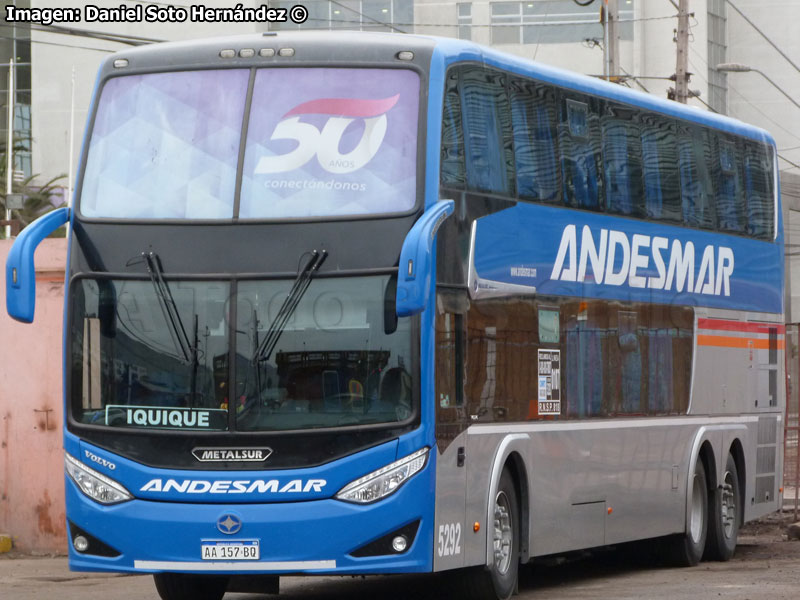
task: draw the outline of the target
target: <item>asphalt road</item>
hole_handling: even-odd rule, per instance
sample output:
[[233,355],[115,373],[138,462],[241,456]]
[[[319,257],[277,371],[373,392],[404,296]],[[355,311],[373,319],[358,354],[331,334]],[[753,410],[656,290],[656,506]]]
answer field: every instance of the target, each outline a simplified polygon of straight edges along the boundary
[[[605,600],[691,598],[695,600],[762,600],[796,599],[800,594],[800,541],[788,541],[783,530],[789,519],[775,516],[746,526],[734,559],[726,563],[704,562],[698,567],[686,569],[667,568],[637,549],[617,549],[533,564],[522,567],[518,600],[584,599]],[[28,557],[13,554],[0,556],[0,598],[11,600],[159,600],[151,577],[70,573],[64,557]],[[287,599],[368,600],[416,600],[457,598],[451,591],[448,577],[424,576],[386,576],[363,578],[286,577],[281,580],[281,597]],[[224,600],[263,600],[274,596],[228,593]]]

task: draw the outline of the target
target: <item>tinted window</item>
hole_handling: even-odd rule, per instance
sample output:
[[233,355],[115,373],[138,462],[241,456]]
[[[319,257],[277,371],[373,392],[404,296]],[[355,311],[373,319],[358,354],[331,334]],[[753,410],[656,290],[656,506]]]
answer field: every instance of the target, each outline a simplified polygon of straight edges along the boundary
[[513,177],[513,147],[511,132],[510,112],[504,82],[505,76],[498,72],[479,68],[470,68],[463,71],[461,75],[461,83],[464,132],[466,147],[467,182],[471,189],[507,195],[514,194]]
[[598,101],[582,96],[571,95],[562,97],[559,103],[558,138],[561,168],[563,175],[563,187],[565,200],[568,205],[580,208],[600,209],[602,199],[602,157],[600,147],[600,135],[599,118],[597,109]]
[[228,282],[169,281],[161,289],[149,281],[130,280],[80,279],[71,286],[71,377],[73,416],[78,422],[109,427],[186,430],[226,430],[228,426],[228,403],[227,370],[219,367],[219,358],[228,359],[230,347],[226,318],[226,303],[231,296]]
[[772,147],[697,125],[514,76],[506,83],[500,72],[477,67],[462,67],[449,72],[445,88],[442,148],[442,185],[542,202],[563,202],[568,206],[683,225],[687,227],[736,233],[769,240],[774,227]]
[[551,202],[560,200],[559,171],[556,152],[556,110],[554,89],[545,86],[520,80],[512,80],[509,88],[510,94],[515,152],[516,181],[518,194],[522,198]]
[[283,280],[243,281],[238,284],[236,391],[236,425],[238,430],[263,431],[319,428],[405,421],[416,411],[417,399],[410,317],[399,318],[396,329],[387,334],[385,303],[391,278],[387,276],[314,279],[292,307],[284,311],[284,304],[293,282]]
[[457,70],[450,70],[447,76],[444,100],[444,110],[442,132],[441,163],[441,171],[442,185],[449,187],[463,188],[466,180],[464,157],[464,144],[461,111],[461,104],[458,85],[459,75]]
[[[461,375],[467,412],[481,422],[560,418],[584,418],[623,415],[664,415],[685,413],[688,406],[691,377],[694,314],[692,308],[592,300],[517,297],[501,299],[483,299],[470,302],[465,316],[466,345],[460,346],[454,331],[463,331],[441,314],[436,324],[438,352],[454,355],[456,348],[464,348],[465,365],[443,358],[439,364],[446,373],[437,374],[437,390],[461,390]],[[532,393],[549,374],[557,379],[548,381],[546,402]],[[446,425],[458,419],[456,411],[452,409],[437,414]],[[449,407],[456,407],[452,394],[446,401]]]
[[740,149],[734,140],[721,135],[716,135],[716,156],[712,164],[712,170],[714,174],[716,197],[716,208],[718,228],[723,231],[740,233],[744,231],[744,197],[741,179],[741,164]]
[[758,238],[768,239],[772,237],[774,213],[774,198],[771,150],[769,146],[758,144],[751,142],[745,142],[744,169],[744,183],[747,206],[747,233]]
[[642,201],[642,153],[639,124],[636,111],[609,103],[601,119],[606,197],[606,206],[608,211],[628,215],[644,216],[644,208]]
[[683,222],[688,226],[698,228],[713,229],[715,225],[712,202],[713,198],[712,183],[709,168],[711,161],[711,145],[708,131],[685,125],[680,123],[678,141],[678,156],[680,179]]

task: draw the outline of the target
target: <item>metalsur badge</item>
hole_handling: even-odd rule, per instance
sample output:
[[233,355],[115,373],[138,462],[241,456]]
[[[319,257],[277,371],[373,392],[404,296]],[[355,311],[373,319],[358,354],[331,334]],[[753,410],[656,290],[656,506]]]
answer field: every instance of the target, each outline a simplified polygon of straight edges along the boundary
[[272,449],[268,447],[237,447],[233,448],[215,447],[199,447],[192,450],[193,455],[199,462],[263,462],[273,453]]

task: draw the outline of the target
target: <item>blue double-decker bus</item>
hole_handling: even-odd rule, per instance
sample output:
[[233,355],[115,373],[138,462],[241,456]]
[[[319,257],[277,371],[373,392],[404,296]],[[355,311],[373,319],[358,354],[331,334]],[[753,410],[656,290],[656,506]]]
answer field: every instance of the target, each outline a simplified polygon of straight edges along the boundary
[[406,35],[298,32],[154,45],[116,53],[101,68],[87,128],[75,201],[27,227],[15,242],[7,264],[7,311],[18,320],[33,321],[35,299],[34,248],[50,232],[69,222],[64,348],[65,475],[70,567],[76,570],[152,573],[162,599],[220,600],[227,590],[277,590],[280,575],[410,573],[458,570],[467,597],[506,599],[515,591],[519,566],[536,557],[651,538],[679,565],[732,557],[740,524],[778,508],[784,402],[783,239],[774,142],[766,132],[739,122],[460,41]]

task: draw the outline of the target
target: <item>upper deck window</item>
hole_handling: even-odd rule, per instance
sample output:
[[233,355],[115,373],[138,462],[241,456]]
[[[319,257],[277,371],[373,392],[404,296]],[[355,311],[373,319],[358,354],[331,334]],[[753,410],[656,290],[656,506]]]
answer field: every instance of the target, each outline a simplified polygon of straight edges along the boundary
[[[408,212],[416,203],[417,131],[420,77],[412,71],[393,69],[283,68],[256,70],[251,100],[248,104],[249,69],[191,71],[125,76],[108,80],[103,89],[94,121],[79,210],[84,217],[147,220],[178,219],[271,219],[369,215]],[[247,132],[243,164],[239,164],[243,131]]]
[[410,70],[384,69],[288,68],[259,70],[256,76],[245,156],[239,218],[245,219],[308,218],[324,216],[347,216],[405,212],[413,208],[416,198],[417,128],[419,97],[419,76]]
[[81,196],[81,212],[84,216],[96,218],[153,219],[230,219],[233,213],[237,162],[249,72],[245,70],[210,70],[139,75],[114,78],[104,85],[94,123]]
[[[516,75],[509,75],[488,66],[465,63],[452,66],[446,74],[441,147],[440,180],[446,198],[463,189],[472,194],[489,193],[512,200],[553,203],[572,208],[625,216],[771,241],[777,237],[774,148],[768,139],[759,140],[702,122],[656,113],[632,101],[625,103]],[[510,132],[505,115],[510,114]]]

